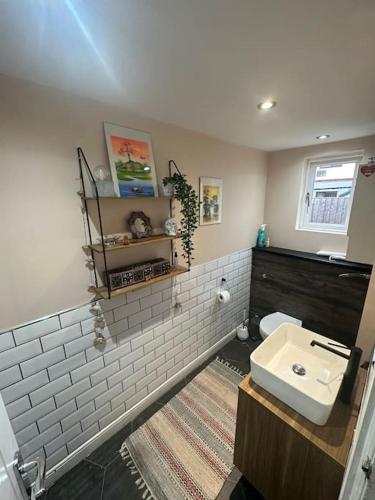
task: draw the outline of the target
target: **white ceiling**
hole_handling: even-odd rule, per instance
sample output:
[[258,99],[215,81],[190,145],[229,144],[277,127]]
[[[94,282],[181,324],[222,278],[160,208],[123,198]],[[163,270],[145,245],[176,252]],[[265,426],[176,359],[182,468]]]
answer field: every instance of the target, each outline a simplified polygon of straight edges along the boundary
[[[333,141],[375,133],[375,0],[0,0],[0,73],[34,81],[131,109],[141,114],[203,132],[233,142],[269,150],[281,149],[317,143],[316,135],[329,132]],[[259,112],[255,106],[264,98],[273,98],[279,103],[273,111]]]

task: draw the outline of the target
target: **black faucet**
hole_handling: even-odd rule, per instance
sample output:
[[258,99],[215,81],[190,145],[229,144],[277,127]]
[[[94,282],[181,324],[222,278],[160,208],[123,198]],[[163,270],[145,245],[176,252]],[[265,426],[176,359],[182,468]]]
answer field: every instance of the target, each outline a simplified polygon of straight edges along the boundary
[[[322,348],[332,353],[344,358],[348,360],[347,368],[344,374],[343,380],[339,397],[342,402],[346,404],[350,404],[351,400],[352,392],[354,387],[362,353],[362,349],[355,346],[351,347],[348,347],[332,343],[324,344],[314,340],[310,344],[312,347],[317,346]],[[348,355],[342,352],[332,348],[330,345],[350,350],[350,354]]]

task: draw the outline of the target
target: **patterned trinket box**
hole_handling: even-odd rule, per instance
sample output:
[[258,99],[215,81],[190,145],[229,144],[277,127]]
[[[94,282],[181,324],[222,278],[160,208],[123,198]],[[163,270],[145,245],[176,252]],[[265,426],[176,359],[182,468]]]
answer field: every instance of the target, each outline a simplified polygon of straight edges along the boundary
[[167,274],[171,271],[171,266],[169,261],[163,258],[159,258],[148,261],[134,264],[124,267],[115,269],[108,272],[108,275],[106,280],[108,288],[112,291],[146,281],[159,276]]

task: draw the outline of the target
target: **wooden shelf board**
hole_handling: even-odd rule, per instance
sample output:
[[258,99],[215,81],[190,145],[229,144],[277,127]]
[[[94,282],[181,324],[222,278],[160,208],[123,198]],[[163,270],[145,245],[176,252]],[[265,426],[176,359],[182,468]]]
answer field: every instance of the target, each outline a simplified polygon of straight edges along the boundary
[[[109,252],[119,250],[127,249],[138,246],[143,245],[165,241],[169,241],[174,240],[180,238],[180,236],[157,235],[157,236],[148,237],[148,238],[129,240],[129,245],[120,244],[110,245],[105,247],[106,252]],[[92,250],[98,253],[103,253],[103,249],[101,244],[88,245]]]
[[[165,199],[169,200],[173,198],[174,197],[168,196],[133,196],[125,197],[105,196],[99,196],[99,201],[106,200],[136,200],[138,201],[142,199]],[[96,197],[92,197],[86,196],[87,197],[81,196],[82,199],[89,200],[96,200]]]
[[[177,266],[168,274],[156,277],[149,280],[126,287],[112,291],[111,298],[133,291],[137,290],[144,287],[175,276],[188,272],[188,269],[182,266]],[[109,295],[107,287],[101,287],[97,288],[94,288],[95,293],[100,297],[98,298],[108,299]]]

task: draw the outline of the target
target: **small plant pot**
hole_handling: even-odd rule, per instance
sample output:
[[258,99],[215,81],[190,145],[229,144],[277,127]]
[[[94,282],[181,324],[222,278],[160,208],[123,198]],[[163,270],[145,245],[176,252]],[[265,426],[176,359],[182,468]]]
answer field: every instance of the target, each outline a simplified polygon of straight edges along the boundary
[[168,197],[172,197],[174,193],[174,188],[172,184],[170,183],[169,183],[165,185],[163,184],[161,184],[160,188],[160,192],[162,196]]

